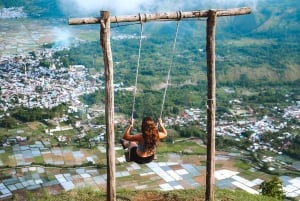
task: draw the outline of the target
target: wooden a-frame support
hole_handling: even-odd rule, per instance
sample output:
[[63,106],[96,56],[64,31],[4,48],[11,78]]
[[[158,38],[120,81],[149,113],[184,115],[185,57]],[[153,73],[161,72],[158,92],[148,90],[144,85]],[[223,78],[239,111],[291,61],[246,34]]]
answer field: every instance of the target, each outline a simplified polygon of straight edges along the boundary
[[251,13],[251,9],[246,7],[242,8],[237,8],[222,10],[207,10],[203,11],[177,12],[167,12],[161,13],[126,16],[110,16],[110,11],[101,11],[101,17],[79,18],[75,18],[69,19],[69,25],[94,24],[100,24],[101,29],[100,34],[101,46],[103,51],[103,55],[105,72],[105,92],[106,96],[105,109],[106,131],[107,141],[107,155],[107,201],[116,201],[115,157],[114,146],[114,101],[113,78],[113,61],[110,40],[110,23],[135,22],[161,21],[182,20],[186,18],[207,18],[207,34],[206,38],[207,64],[207,77],[208,81],[207,94],[207,155],[206,178],[206,184],[205,201],[214,201],[214,188],[215,183],[214,179],[215,163],[215,118],[216,98],[215,91],[216,87],[215,66],[215,30],[217,17],[224,16],[242,15]]

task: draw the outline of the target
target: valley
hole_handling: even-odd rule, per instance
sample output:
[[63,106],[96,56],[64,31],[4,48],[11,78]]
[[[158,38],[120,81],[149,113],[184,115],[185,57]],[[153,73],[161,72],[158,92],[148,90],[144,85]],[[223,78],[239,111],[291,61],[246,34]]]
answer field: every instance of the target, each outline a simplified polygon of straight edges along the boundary
[[[101,189],[105,189],[106,169],[105,145],[104,90],[103,63],[99,40],[99,27],[90,25],[79,27],[67,25],[68,16],[58,9],[58,1],[33,2],[7,1],[1,0],[0,5],[0,54],[1,86],[0,95],[0,190],[2,198],[9,199],[15,195],[24,195],[24,191],[34,192],[44,188],[53,193],[89,186]],[[253,14],[248,17],[218,21],[217,34],[216,59],[217,95],[216,132],[216,184],[217,188],[242,189],[250,193],[260,194],[260,183],[278,176],[282,182],[285,196],[292,200],[299,200],[300,192],[299,162],[300,122],[300,63],[298,38],[300,37],[299,10],[299,5],[295,2],[262,0],[255,8]],[[205,21],[182,21],[179,35],[170,84],[163,113],[163,119],[167,127],[169,135],[158,151],[158,159],[151,164],[139,166],[135,164],[125,162],[122,149],[118,143],[131,112],[132,105],[132,92],[137,61],[139,25],[113,26],[111,39],[114,61],[116,148],[116,157],[118,190],[127,189],[130,182],[130,188],[135,190],[150,189],[163,191],[170,190],[196,188],[205,185],[206,145],[206,98],[207,94],[205,36]],[[135,112],[134,116],[138,126],[140,119],[144,116],[158,117],[172,45],[175,23],[146,23],[145,27]],[[10,10],[4,9],[2,5],[23,6]]]

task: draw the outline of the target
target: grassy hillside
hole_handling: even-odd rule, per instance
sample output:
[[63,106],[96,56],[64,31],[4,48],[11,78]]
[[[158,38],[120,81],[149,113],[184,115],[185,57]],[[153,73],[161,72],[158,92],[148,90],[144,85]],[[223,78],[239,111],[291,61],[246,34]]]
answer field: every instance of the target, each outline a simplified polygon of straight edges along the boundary
[[[190,189],[188,190],[166,191],[167,192],[159,191],[148,191],[144,190],[136,191],[117,191],[117,200],[122,201],[143,201],[147,200],[164,201],[203,201],[205,198],[205,189]],[[93,189],[87,189],[74,190],[66,192],[60,193],[57,196],[53,196],[46,192],[39,192],[44,195],[38,197],[29,192],[25,193],[22,195],[15,196],[14,200],[33,200],[34,196],[36,201],[63,201],[67,200],[72,201],[96,201],[94,200],[102,201],[106,201],[106,195],[104,192],[92,190]],[[273,198],[264,196],[256,195],[252,195],[243,191],[237,190],[233,191],[229,190],[217,190],[215,193],[215,201],[279,201]]]

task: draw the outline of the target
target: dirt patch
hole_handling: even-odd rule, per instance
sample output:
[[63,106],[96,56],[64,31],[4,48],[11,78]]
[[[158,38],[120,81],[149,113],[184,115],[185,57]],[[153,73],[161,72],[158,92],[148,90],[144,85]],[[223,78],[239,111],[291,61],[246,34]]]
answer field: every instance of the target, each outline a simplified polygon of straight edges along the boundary
[[220,165],[219,168],[215,168],[218,169],[226,169],[234,171],[238,171],[238,168],[234,166],[235,162],[235,159],[230,159],[230,158],[226,160],[216,160],[216,165]]
[[26,124],[28,125],[27,126],[31,129],[34,130],[38,130],[38,129],[40,125],[40,123],[38,122],[30,122]]
[[49,195],[55,195],[60,193],[64,190],[63,189],[60,185],[55,185],[47,187],[47,189],[43,189],[43,188],[35,190],[24,190],[26,189],[14,191],[13,200],[15,201],[19,201],[30,200],[33,198],[37,198],[45,195],[46,191]]
[[194,178],[196,182],[197,181],[201,186],[205,186],[206,184],[206,170],[202,170],[201,173],[201,175]]
[[157,84],[156,84],[151,87],[153,90],[160,90],[166,87],[168,85],[166,83],[162,82]]

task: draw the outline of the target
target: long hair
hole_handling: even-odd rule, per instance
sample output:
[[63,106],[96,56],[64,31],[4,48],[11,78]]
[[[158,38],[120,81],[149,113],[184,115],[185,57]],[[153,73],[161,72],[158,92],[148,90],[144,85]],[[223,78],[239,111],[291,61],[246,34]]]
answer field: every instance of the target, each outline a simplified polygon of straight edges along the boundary
[[142,129],[142,134],[144,141],[145,150],[149,152],[155,151],[156,148],[159,142],[159,132],[155,125],[155,124],[154,120],[150,117],[144,117],[142,122],[141,131]]

